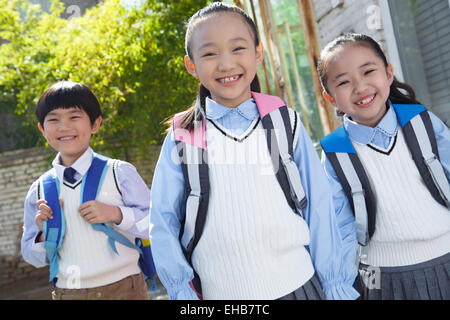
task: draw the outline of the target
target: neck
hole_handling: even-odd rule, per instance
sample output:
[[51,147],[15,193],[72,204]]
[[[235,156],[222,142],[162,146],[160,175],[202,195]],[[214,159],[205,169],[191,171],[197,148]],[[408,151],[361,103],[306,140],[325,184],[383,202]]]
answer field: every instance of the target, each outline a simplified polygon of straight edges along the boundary
[[87,148],[82,151],[76,154],[63,154],[61,153],[59,154],[60,164],[64,166],[64,167],[68,167],[75,163],[82,155],[86,152]]

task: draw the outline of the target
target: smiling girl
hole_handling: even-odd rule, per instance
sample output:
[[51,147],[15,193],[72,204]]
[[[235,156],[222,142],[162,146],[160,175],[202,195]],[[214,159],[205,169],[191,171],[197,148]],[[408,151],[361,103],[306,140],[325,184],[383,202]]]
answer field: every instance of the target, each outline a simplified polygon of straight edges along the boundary
[[[450,214],[449,210],[450,202],[450,133],[446,125],[417,101],[413,90],[409,85],[396,81],[391,67],[377,42],[367,36],[359,34],[347,34],[336,39],[324,48],[319,59],[318,68],[324,91],[324,97],[344,115],[344,125],[320,141],[325,152],[323,163],[333,190],[335,207],[341,207],[349,198],[355,214],[354,220],[340,221],[340,225],[356,224],[357,236],[360,246],[360,280],[358,286],[363,299],[450,299]],[[342,230],[343,237],[347,236],[352,230]]]
[[[344,247],[335,218],[330,189],[316,152],[296,112],[286,107],[280,98],[260,94],[256,69],[264,57],[254,23],[245,12],[237,7],[215,2],[196,13],[189,21],[186,37],[186,69],[201,82],[196,103],[188,111],[175,115],[155,170],[152,186],[151,221],[152,248],[158,274],[171,299],[196,299],[201,294],[204,299],[323,299],[354,299],[358,296],[352,285],[357,270],[354,261],[343,261]],[[235,159],[246,153],[259,158],[257,162],[246,161],[230,163],[227,159]],[[270,147],[266,139],[275,131],[279,140],[270,139]],[[270,170],[263,170],[261,163],[270,164]],[[356,251],[356,240],[348,244]],[[280,157],[273,149],[280,148]]]

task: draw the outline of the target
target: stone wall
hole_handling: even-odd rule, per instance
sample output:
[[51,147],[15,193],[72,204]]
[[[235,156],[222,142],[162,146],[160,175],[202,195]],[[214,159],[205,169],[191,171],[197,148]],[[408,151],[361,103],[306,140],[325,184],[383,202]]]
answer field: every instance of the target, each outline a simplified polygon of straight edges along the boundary
[[[51,167],[51,161],[55,154],[44,148],[31,148],[0,153],[0,299],[10,299],[20,295],[24,292],[48,286],[48,267],[38,269],[28,264],[22,259],[20,249],[20,241],[22,234],[24,201],[29,188],[34,180]],[[147,157],[139,162],[134,156],[128,161],[135,166],[146,183],[150,187],[153,171],[160,152],[160,146],[150,146]]]

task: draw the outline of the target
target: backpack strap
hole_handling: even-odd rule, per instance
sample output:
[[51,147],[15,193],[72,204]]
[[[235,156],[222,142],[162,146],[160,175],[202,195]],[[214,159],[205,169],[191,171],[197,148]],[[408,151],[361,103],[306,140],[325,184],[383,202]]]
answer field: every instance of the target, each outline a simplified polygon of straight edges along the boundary
[[154,277],[156,273],[156,269],[154,263],[150,244],[150,240],[137,238],[135,240],[135,244],[140,248],[142,252],[139,257],[138,264],[141,270],[144,275],[144,280],[152,280],[152,290],[156,292],[156,283]]
[[[55,170],[51,169],[41,177],[41,182],[44,198],[49,206],[52,210],[53,219],[43,221],[43,230],[45,237],[45,241],[44,246],[46,250],[46,255],[50,265],[50,280],[55,284],[58,271],[58,265],[57,252],[61,245],[65,231],[65,223],[63,211],[59,202],[59,189],[60,183]],[[81,190],[80,205],[85,202],[95,200],[97,196],[105,177],[108,166],[108,158],[99,155],[94,153],[91,165],[88,171],[82,179]],[[115,242],[116,241],[128,247],[135,249],[142,255],[142,251],[138,245],[131,243],[129,239],[113,228],[103,223],[91,225],[95,230],[104,232],[108,237],[108,241],[114,252],[117,253]]]
[[[95,230],[103,232],[108,236],[108,241],[111,247],[116,254],[118,253],[115,244],[116,241],[127,247],[137,250],[140,254],[138,264],[146,280],[151,279],[152,281],[152,289],[156,291],[156,285],[154,278],[156,271],[151,251],[150,240],[146,239],[135,238],[135,242],[133,243],[119,231],[104,223],[92,224],[92,226]],[[103,183],[109,164],[108,158],[95,153],[90,167],[82,182],[82,196],[81,203],[96,199],[99,191]],[[116,187],[120,194],[121,193],[116,182]]]
[[294,132],[293,134],[288,108],[282,99],[278,97],[260,93],[252,92],[253,99],[254,99],[258,108],[263,126],[266,132],[267,143],[276,175],[277,179],[290,206],[301,216],[303,211],[307,204],[305,193],[301,183],[300,174],[293,158],[293,146]]
[[[206,140],[206,121],[204,117],[201,121],[194,122],[194,130],[183,130],[180,126],[184,113],[174,115],[173,130],[176,144],[186,185],[187,196],[185,217],[182,223],[180,238],[184,254],[188,262],[192,267],[192,253],[201,237],[206,220],[210,192],[209,171],[207,163]],[[283,101],[277,97],[251,92],[258,107],[263,126],[267,133],[267,141],[277,179],[289,204],[300,216],[307,203],[299,172],[293,160],[293,134],[288,109]],[[199,275],[194,271],[194,278],[192,282],[194,289],[201,294],[201,285]]]
[[336,173],[346,195],[353,209],[357,231],[357,238],[359,243],[365,247],[375,231],[376,213],[376,205],[375,198],[366,173],[362,164],[349,138],[343,125],[321,140],[321,145]]
[[424,182],[435,200],[444,206],[450,209],[450,187],[442,166],[440,162],[436,139],[430,117],[425,107],[421,105],[416,105],[394,104],[393,106],[403,130],[405,134],[405,139],[415,163]]
[[[179,237],[182,245],[183,252],[189,264],[192,266],[192,254],[194,249],[201,237],[206,220],[209,201],[209,193],[210,189],[209,176],[209,170],[206,160],[206,120],[198,121],[194,122],[194,130],[186,130],[179,127],[184,113],[181,113],[174,116],[173,130],[177,148],[186,185],[187,196],[185,217],[182,222],[181,229]],[[194,269],[194,278],[192,282],[194,288],[198,293],[202,293],[200,278]]]
[[56,280],[56,276],[58,272],[58,264],[57,251],[61,246],[65,231],[65,222],[63,213],[59,201],[59,181],[56,175],[56,169],[51,169],[44,174],[40,179],[40,185],[38,188],[42,187],[42,194],[48,205],[52,210],[52,214],[53,218],[43,222],[43,231],[45,238],[44,247],[46,251],[46,256],[49,263],[50,276],[49,281]]
[[[81,198],[80,205],[88,201],[95,200],[102,185],[108,168],[108,158],[99,155],[94,153],[91,165],[83,178],[81,188]],[[116,254],[118,253],[115,244],[116,241],[125,246],[135,249],[140,253],[142,253],[140,248],[134,244],[122,234],[113,228],[104,223],[99,223],[91,225],[95,230],[104,232],[108,237],[108,241],[111,247]]]

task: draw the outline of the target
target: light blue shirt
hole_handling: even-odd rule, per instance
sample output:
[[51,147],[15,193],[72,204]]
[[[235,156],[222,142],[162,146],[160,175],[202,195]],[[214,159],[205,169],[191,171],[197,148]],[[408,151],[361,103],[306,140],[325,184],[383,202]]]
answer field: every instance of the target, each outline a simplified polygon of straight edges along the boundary
[[[325,174],[322,169],[318,155],[304,127],[301,124],[298,140],[294,150],[294,160],[300,172],[301,180],[308,202],[307,207],[304,211],[304,217],[310,229],[310,241],[309,250],[314,266],[322,285],[327,299],[356,299],[359,295],[352,286],[357,273],[355,259],[345,259],[345,250],[357,252],[356,234],[350,233],[346,240],[342,241],[333,206],[331,191]],[[172,129],[165,139],[155,171],[151,191],[151,233],[152,251],[158,275],[168,292],[170,299],[198,299],[189,284],[193,277],[193,270],[184,257],[179,239],[180,224],[185,214],[185,208],[186,190],[184,176],[176,152],[176,147]],[[206,105],[206,117],[217,122],[226,129],[238,135],[242,134],[259,115],[258,109],[253,99],[249,99],[234,109],[223,106],[207,98]],[[341,209],[348,211],[348,216],[353,216],[348,205]]]
[[[122,213],[122,220],[120,224],[112,224],[117,228],[135,237],[149,239],[149,227],[145,228],[140,225],[140,229],[136,225],[137,222],[142,221],[149,215],[150,191],[141,177],[133,165],[127,162],[119,161],[116,169],[117,178],[122,196],[123,206],[118,206]],[[35,242],[36,238],[40,231],[35,222],[35,218],[38,208],[36,204],[37,200],[37,195],[38,179],[31,186],[26,197],[24,207],[24,228],[21,243],[21,249],[24,260],[36,267],[42,267],[48,264],[45,253],[44,242],[38,243]],[[92,161],[93,150],[90,147],[70,166],[76,170],[74,177],[78,181],[88,170]],[[65,167],[60,164],[59,153],[52,162],[53,168],[55,168],[58,179],[63,182],[63,174]]]
[[[346,115],[344,117],[344,126],[350,138],[355,141],[362,144],[372,144],[384,150],[388,149],[392,138],[395,137],[400,127],[396,114],[392,106],[388,110],[377,126],[373,128],[368,126],[363,125],[353,121]],[[432,113],[428,111],[432,123],[436,138],[440,160],[448,180],[450,181],[450,132],[446,125],[437,117]],[[334,205],[337,208],[348,206],[348,200],[339,181],[334,169],[324,152],[322,158],[322,162],[329,180],[333,194]],[[354,223],[354,216],[338,215],[338,219],[343,237],[347,237],[356,229],[349,226]]]

